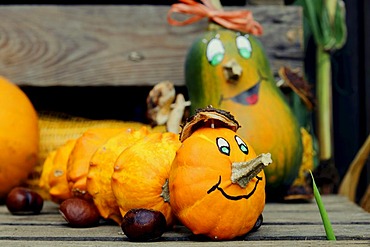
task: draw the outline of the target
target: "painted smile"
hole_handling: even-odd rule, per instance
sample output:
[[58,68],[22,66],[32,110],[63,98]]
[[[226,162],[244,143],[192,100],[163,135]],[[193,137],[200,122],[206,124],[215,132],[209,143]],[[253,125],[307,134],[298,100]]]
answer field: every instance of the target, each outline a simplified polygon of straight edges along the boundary
[[257,103],[259,98],[259,91],[261,83],[264,78],[263,77],[259,71],[259,78],[257,82],[251,87],[237,95],[233,97],[227,98],[223,98],[223,96],[221,96],[221,101],[232,100],[230,101],[244,105],[253,105]]
[[259,96],[258,94],[260,86],[261,81],[258,81],[255,85],[239,94],[233,97],[227,98],[222,99],[225,100],[230,100],[236,103],[238,103],[244,105],[253,105],[257,103],[258,101]]
[[236,200],[247,199],[252,196],[255,192],[257,188],[258,183],[262,180],[262,177],[256,176],[257,180],[253,189],[251,192],[245,195],[233,196],[229,195],[221,188],[219,186],[221,183],[221,176],[219,176],[219,181],[207,191],[207,194],[209,194],[217,189],[218,190],[221,192],[224,197],[230,200]]

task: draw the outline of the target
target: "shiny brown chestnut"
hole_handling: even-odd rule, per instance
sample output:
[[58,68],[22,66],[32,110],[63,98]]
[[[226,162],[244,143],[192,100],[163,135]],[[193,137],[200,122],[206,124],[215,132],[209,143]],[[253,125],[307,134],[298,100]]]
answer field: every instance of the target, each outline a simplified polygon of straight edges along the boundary
[[8,209],[11,213],[15,215],[34,214],[39,214],[43,207],[43,198],[37,193],[28,188],[20,187],[16,187],[11,190],[7,196],[6,201],[6,205]]
[[70,198],[64,201],[60,204],[59,211],[63,217],[68,223],[72,227],[81,228],[92,227],[98,225],[100,219],[100,215],[95,205],[90,201],[75,197],[77,198]]
[[257,220],[254,226],[251,231],[251,232],[255,232],[256,231],[262,226],[263,222],[263,216],[261,213]]
[[147,241],[154,241],[159,239],[166,230],[166,220],[164,215],[160,211],[141,208],[142,209],[132,209],[127,212],[124,216],[122,222],[121,227],[124,233],[130,241],[142,242]]

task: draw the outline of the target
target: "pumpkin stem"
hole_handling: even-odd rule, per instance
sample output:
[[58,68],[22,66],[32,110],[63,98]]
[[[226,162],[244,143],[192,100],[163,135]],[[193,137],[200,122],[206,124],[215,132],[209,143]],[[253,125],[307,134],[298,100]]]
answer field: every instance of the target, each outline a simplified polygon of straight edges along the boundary
[[255,158],[249,161],[243,162],[236,162],[232,163],[232,172],[231,179],[232,183],[238,183],[244,189],[249,182],[249,181],[257,175],[262,169],[266,167],[270,164],[272,163],[271,154],[269,153],[263,153],[261,154]]
[[[209,21],[207,29],[209,31],[216,30],[220,30],[218,29],[224,28],[224,27],[212,21]],[[223,7],[220,0],[210,0],[211,3],[216,9],[221,10],[223,9]]]
[[221,10],[223,9],[223,7],[220,0],[210,0],[210,1],[215,8]]
[[214,129],[215,128],[215,124],[213,119],[211,119],[211,128]]
[[171,110],[166,124],[166,128],[168,132],[172,132],[176,134],[180,133],[181,129],[180,128],[184,114],[185,109],[186,107],[191,105],[191,101],[185,101],[184,95],[180,93],[181,94],[177,94],[176,98],[175,103],[171,104]]
[[168,202],[170,201],[169,186],[169,181],[170,180],[166,179],[164,184],[162,186],[162,191],[160,195],[162,197],[163,197],[164,202]]

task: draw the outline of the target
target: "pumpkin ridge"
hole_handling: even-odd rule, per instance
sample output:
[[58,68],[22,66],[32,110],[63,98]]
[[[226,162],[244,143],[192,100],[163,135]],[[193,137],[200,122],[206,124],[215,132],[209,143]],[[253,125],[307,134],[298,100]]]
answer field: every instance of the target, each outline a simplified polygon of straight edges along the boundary
[[[177,212],[178,215],[181,216],[181,219],[187,219],[189,214],[191,213],[189,212],[195,209],[193,208],[195,208],[204,202],[204,200],[209,200],[205,197],[202,197],[202,199],[199,199],[191,205],[183,208],[182,207],[181,212]],[[194,232],[194,234],[204,234],[208,232],[210,230],[205,230],[202,232]],[[190,228],[189,223],[185,220],[183,220],[184,225]],[[211,225],[210,228],[211,230]],[[193,231],[192,228],[191,230]]]

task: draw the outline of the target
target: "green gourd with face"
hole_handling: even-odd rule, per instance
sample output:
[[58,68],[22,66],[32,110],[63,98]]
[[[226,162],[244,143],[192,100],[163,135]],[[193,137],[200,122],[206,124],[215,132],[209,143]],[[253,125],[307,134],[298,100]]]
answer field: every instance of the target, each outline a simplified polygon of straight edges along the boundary
[[248,139],[255,149],[257,153],[270,152],[274,161],[265,171],[267,178],[267,198],[277,198],[283,195],[296,177],[302,161],[302,154],[303,150],[300,129],[297,121],[280,90],[276,85],[270,68],[268,59],[260,42],[254,36],[226,29],[219,29],[207,31],[194,41],[187,54],[185,65],[185,78],[191,102],[191,110],[194,114],[196,108],[203,108],[209,105],[231,112],[238,120],[242,127],[239,133],[242,137]]

